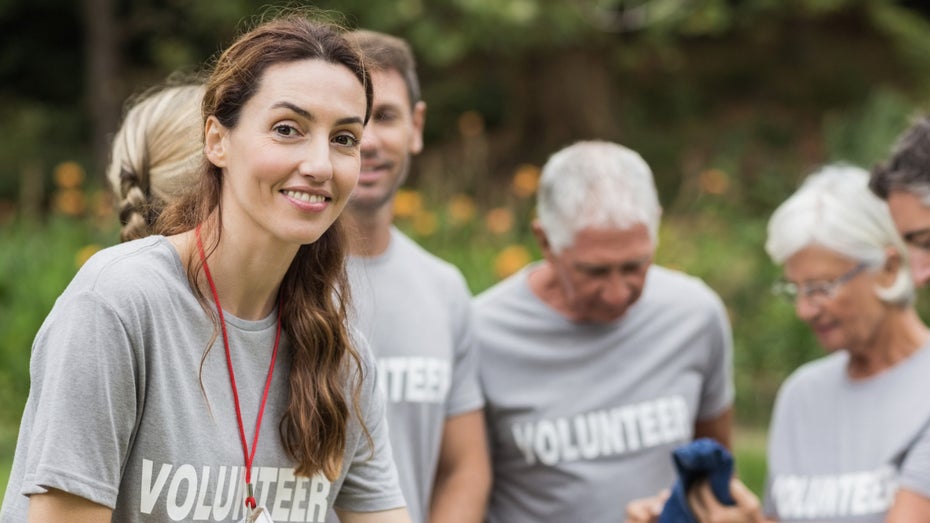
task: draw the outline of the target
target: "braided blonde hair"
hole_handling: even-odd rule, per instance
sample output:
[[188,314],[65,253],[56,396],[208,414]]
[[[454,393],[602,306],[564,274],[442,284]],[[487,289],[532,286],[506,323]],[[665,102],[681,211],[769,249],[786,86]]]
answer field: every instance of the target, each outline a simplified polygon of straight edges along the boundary
[[203,136],[201,110],[204,89],[203,85],[174,85],[147,92],[130,102],[130,107],[113,140],[107,177],[118,200],[119,216],[121,224],[121,240],[126,241],[147,236],[152,233],[152,225],[166,204],[176,199],[190,188],[199,172],[203,161]]

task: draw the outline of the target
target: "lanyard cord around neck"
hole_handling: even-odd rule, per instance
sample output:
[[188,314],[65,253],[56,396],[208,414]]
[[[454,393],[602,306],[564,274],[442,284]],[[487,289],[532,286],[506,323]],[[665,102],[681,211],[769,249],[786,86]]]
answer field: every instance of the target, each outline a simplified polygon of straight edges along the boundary
[[256,451],[262,419],[272,379],[281,333],[281,308],[279,304],[276,332],[272,355],[264,390],[257,417],[251,451],[249,449],[246,438],[233,366],[225,321],[218,294],[207,263],[200,235],[200,224],[195,229],[197,245],[205,276],[210,287],[218,313],[225,351],[226,359],[235,407],[240,437],[243,449],[245,464],[245,481],[248,489],[245,503],[250,509],[254,509],[257,504],[252,492],[251,473],[252,464]]

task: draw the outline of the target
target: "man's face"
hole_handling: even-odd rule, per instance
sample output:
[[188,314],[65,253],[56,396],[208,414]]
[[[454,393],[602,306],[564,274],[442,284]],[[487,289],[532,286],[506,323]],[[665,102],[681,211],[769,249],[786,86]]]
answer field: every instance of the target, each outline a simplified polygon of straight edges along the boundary
[[919,196],[900,190],[890,191],[887,201],[893,220],[898,231],[904,239],[908,247],[911,270],[916,286],[926,286],[930,280],[930,208],[923,204]]
[[372,71],[371,76],[374,93],[372,116],[365,128],[361,144],[361,171],[357,186],[349,203],[350,209],[362,211],[375,211],[390,203],[407,176],[411,155],[419,153],[423,147],[422,136],[426,108],[424,102],[418,102],[415,107],[411,108],[406,85],[400,73],[395,70]]
[[558,280],[564,302],[564,313],[568,314],[570,320],[581,323],[608,323],[621,318],[642,294],[648,268],[653,260],[654,246],[646,226],[639,224],[626,229],[608,228],[585,228],[576,234],[573,244],[556,254],[544,243],[543,250],[547,260],[552,266]]

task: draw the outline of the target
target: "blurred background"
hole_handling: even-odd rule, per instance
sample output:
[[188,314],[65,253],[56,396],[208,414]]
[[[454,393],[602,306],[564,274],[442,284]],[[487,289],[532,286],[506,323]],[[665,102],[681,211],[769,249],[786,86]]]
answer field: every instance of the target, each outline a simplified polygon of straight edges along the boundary
[[[528,232],[539,169],[550,153],[579,139],[613,140],[637,150],[653,168],[665,211],[657,261],[702,277],[726,302],[734,329],[738,425],[737,447],[740,472],[758,492],[764,472],[764,436],[775,392],[788,372],[822,353],[806,327],[795,319],[792,306],[770,295],[770,283],[780,275],[762,251],[767,217],[807,174],[826,162],[845,161],[868,168],[884,159],[896,136],[930,104],[930,1],[896,0],[344,0],[313,2],[348,26],[382,30],[408,39],[415,49],[428,112],[425,147],[396,206],[400,226],[433,252],[460,266],[476,294],[539,255]],[[83,262],[97,250],[118,241],[118,223],[103,175],[109,140],[121,120],[125,100],[176,73],[196,73],[244,27],[275,5],[311,5],[260,0],[0,0],[0,363],[0,487],[5,486],[27,388],[30,341],[56,298]]]

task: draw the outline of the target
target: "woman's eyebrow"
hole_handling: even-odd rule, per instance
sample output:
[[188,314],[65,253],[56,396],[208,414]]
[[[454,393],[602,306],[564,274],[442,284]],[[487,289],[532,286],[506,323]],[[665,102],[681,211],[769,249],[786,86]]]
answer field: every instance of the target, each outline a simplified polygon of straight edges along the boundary
[[[311,121],[315,121],[316,119],[314,115],[309,111],[298,106],[290,102],[284,101],[280,101],[272,105],[272,109],[281,108],[285,108]],[[364,125],[364,121],[361,117],[353,116],[339,119],[336,123],[339,125],[355,124]]]

